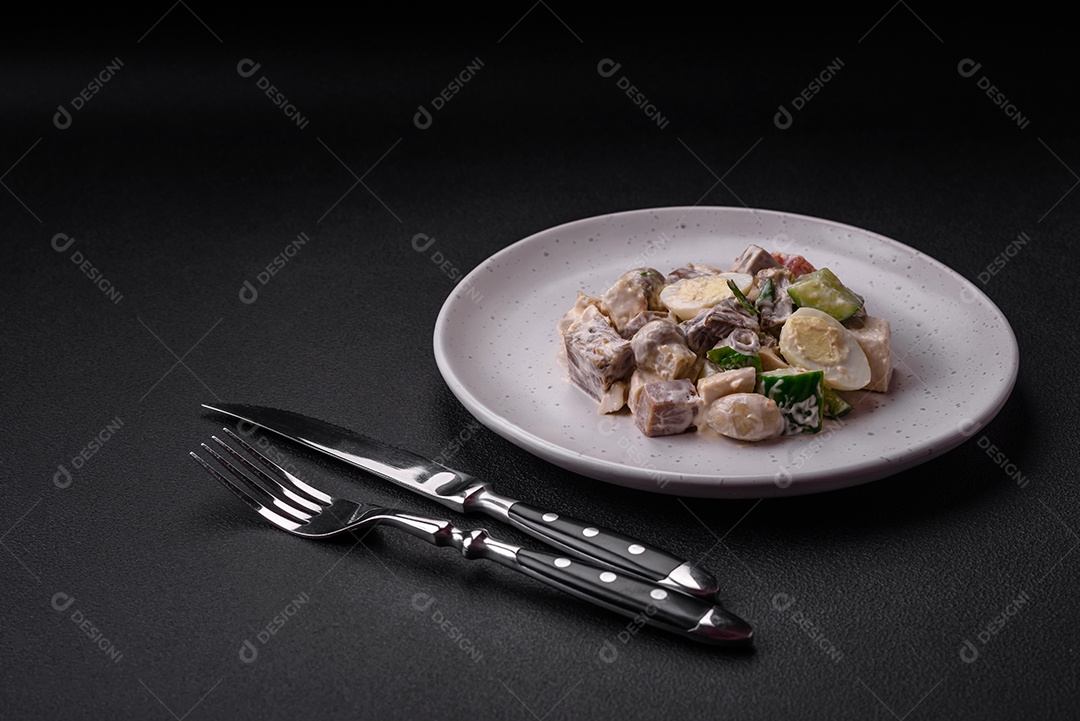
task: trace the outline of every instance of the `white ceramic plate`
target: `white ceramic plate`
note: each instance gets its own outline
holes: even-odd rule
[[[804,494],[859,484],[894,474],[941,454],[962,443],[999,411],[1013,388],[1020,360],[1014,334],[1000,310],[967,280],[939,262],[903,244],[868,231],[821,219],[772,211],[721,207],[674,207],[624,212],[580,220],[537,233],[500,251],[473,270],[446,300],[435,325],[434,346],[438,366],[451,391],[484,425],[537,456],[582,475],[638,489],[687,496],[733,498]],[[772,251],[802,254],[818,268],[826,266],[866,299],[868,312],[891,320],[896,371],[888,394],[847,392],[856,409],[842,420],[828,421],[820,434],[782,437],[755,444],[695,433],[655,438],[642,436],[628,412],[598,416],[595,402],[568,381],[558,356],[557,321],[574,302],[578,289],[598,296],[628,269],[649,265],[665,274],[691,261],[726,268],[751,241]]]

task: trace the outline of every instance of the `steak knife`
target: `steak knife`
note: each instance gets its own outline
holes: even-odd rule
[[[718,589],[718,582],[712,575],[656,547],[598,526],[495,493],[490,484],[417,455],[323,421],[292,412],[255,405],[217,403],[202,405],[207,409],[262,428],[383,478],[461,513],[480,512],[510,524],[527,534],[568,553],[693,596],[713,597]]]

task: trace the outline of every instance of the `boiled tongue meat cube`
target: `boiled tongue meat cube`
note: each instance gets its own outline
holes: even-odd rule
[[[623,338],[630,340],[646,325],[656,320],[668,320],[670,315],[669,311],[644,311],[639,313],[635,316],[621,329],[620,334]]]
[[[688,379],[654,382],[644,384],[637,402],[634,422],[644,435],[652,437],[677,434],[685,432],[694,424],[703,405],[701,399],[697,396],[693,385]]]
[[[764,269],[780,266],[780,263],[767,251],[759,246],[750,244],[736,260],[731,270],[735,272],[747,273],[753,275]]]
[[[666,279],[668,283],[674,283],[680,280],[718,274],[723,271],[702,264],[688,263],[686,266],[676,269],[669,273]]]
[[[758,320],[739,307],[737,299],[729,297],[713,307],[702,310],[697,316],[680,324],[689,348],[698,354],[703,354],[718,342],[726,338],[736,329],[740,328],[758,331]]]
[[[582,313],[579,319],[570,325],[563,337],[570,379],[580,388],[599,402],[613,384],[628,377],[634,369],[634,357],[631,343],[620,336],[607,318],[595,306],[589,306]]]

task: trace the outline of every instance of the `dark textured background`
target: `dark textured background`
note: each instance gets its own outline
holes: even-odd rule
[[[867,6],[837,22],[767,10],[707,15],[675,8],[592,17],[555,3],[364,17],[312,6],[229,18],[208,7],[175,3],[91,31],[95,19],[58,12],[8,27],[1,81],[0,295],[4,312],[0,559],[0,716],[7,718],[534,718],[1071,718],[1078,704],[1076,424],[1073,420],[1078,198],[1074,100],[1066,88],[1077,71],[1064,18],[1044,17],[1038,33],[981,9],[950,19],[913,4]],[[784,209],[870,228],[933,255],[982,287],[1011,320],[1024,360],[1014,394],[997,419],[956,451],[894,478],[830,494],[765,502],[682,500],[604,485],[549,466],[475,424],[439,378],[430,346],[435,317],[454,284],[409,242],[423,232],[464,272],[509,243],[554,224],[615,210],[696,203]],[[220,426],[198,407],[212,397],[308,412],[433,456],[465,434],[452,465],[493,480],[504,493],[584,516],[700,561],[723,580],[725,601],[758,629],[751,655],[724,654],[653,630],[618,639],[627,622],[489,564],[475,563],[389,531],[331,544],[299,541],[264,524],[196,467],[186,454]],[[299,450],[281,448],[312,481],[428,513],[443,510]],[[596,67],[611,57],[671,122],[659,130]],[[484,67],[422,132],[411,118],[477,56]],[[302,231],[311,239],[248,306],[237,291]],[[124,68],[60,131],[51,117],[116,56]],[[845,66],[783,131],[772,116],[838,56]],[[299,130],[254,85],[265,74],[310,121]],[[124,296],[114,305],[68,260],[79,249]],[[975,84],[986,74],[1031,121],[1019,129]],[[70,460],[115,417],[123,426],[80,470]],[[984,285],[976,278],[1021,232],[1032,240]],[[122,654],[110,659],[70,619],[77,610]],[[257,635],[295,599],[310,599],[264,644]],[[977,445],[994,443],[1028,482],[1022,488]],[[442,617],[477,651],[470,655],[436,624]],[[1020,593],[1030,598],[1002,626],[994,621]],[[236,74],[242,57],[263,64],[252,79]],[[964,57],[984,64],[975,78],[956,72]],[[57,232],[77,239],[64,254],[49,245]],[[53,484],[60,463],[73,473],[66,489]],[[238,658],[246,639],[259,650],[253,664]],[[53,609],[58,592],[76,599],[64,613]],[[413,605],[418,592],[436,599],[425,612]],[[979,651],[972,664],[960,658],[966,640]],[[599,657],[606,642],[618,651],[613,663]]]

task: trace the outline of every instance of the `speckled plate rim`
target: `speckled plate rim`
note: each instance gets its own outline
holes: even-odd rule
[[[533,454],[563,468],[602,481],[646,491],[690,497],[729,498],[759,498],[817,493],[862,484],[894,475],[943,454],[963,443],[997,415],[1012,393],[1019,370],[1019,349],[1011,324],[994,302],[962,275],[940,261],[908,245],[866,229],[818,217],[776,210],[722,206],[670,206],[623,211],[582,218],[542,230],[504,248],[477,265],[448,297],[441,308],[433,331],[434,353],[438,369],[454,395],[483,425]],[[720,483],[716,475],[676,472],[635,467],[586,455],[533,434],[489,408],[460,378],[453,365],[459,359],[452,351],[447,329],[450,316],[461,311],[466,298],[459,289],[471,286],[488,269],[530,245],[537,245],[557,235],[564,236],[576,227],[602,220],[660,212],[709,212],[744,213],[777,216],[824,224],[837,229],[854,231],[908,253],[920,262],[930,264],[954,279],[970,298],[981,300],[1000,322],[1009,368],[1007,381],[998,385],[986,399],[981,411],[957,424],[956,430],[919,440],[900,455],[886,461],[878,458],[850,464],[834,470],[796,471],[786,483],[778,483],[776,473],[725,475]]]

